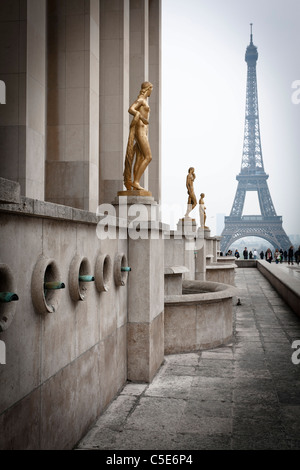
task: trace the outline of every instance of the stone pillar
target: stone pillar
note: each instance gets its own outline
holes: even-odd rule
[[[149,81],[149,0],[130,0],[130,92],[129,96],[130,104],[135,101],[141,88],[141,84],[145,81]],[[140,182],[141,186],[148,190],[148,173],[149,169],[147,168],[142,177]],[[152,125],[152,94],[149,100],[151,110],[149,130],[149,143]]]
[[[217,263],[218,255],[218,241],[216,237],[213,237],[213,262],[216,263]]]
[[[150,382],[160,367],[164,359],[164,242],[161,228],[159,223],[145,221],[142,225],[144,227],[140,232],[141,239],[133,239],[132,234],[129,229],[129,245],[128,258],[131,269],[129,277],[128,300],[128,380],[135,382]]]
[[[150,102],[151,111],[150,120],[149,140],[152,153],[152,161],[148,168],[149,170],[149,188],[159,205],[161,202],[161,0],[149,0],[149,80],[154,86],[153,91],[151,95]]]
[[[128,112],[129,102],[129,0],[100,0],[100,121],[100,203],[110,203],[123,188],[123,168],[129,129],[129,116]]]
[[[45,65],[46,47],[46,0],[13,0],[0,2],[0,68],[1,78],[6,84],[6,105],[1,105],[0,126],[1,176],[20,183],[22,195],[43,200],[44,196],[45,137],[46,69]]]
[[[99,0],[78,0],[74,2],[66,0],[48,0],[48,109],[46,183],[46,199],[52,202],[95,212],[98,205],[99,181],[99,37]]]
[[[205,236],[205,231],[203,228],[199,228],[198,230],[196,242],[196,252],[197,252],[195,265],[195,278],[196,280],[205,281],[206,279],[206,260],[207,250]]]
[[[181,226],[180,230],[168,232],[165,235],[165,246],[164,263],[165,267],[170,266],[184,266],[188,269],[183,273],[183,280],[195,280],[195,271],[196,249],[196,235],[195,231],[189,231],[187,230],[183,231]]]

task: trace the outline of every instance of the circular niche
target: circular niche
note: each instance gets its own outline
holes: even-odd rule
[[[112,273],[112,262],[110,256],[107,254],[101,254],[96,258],[95,271],[95,282],[98,292],[106,292],[109,290],[111,281]]]
[[[87,258],[79,255],[76,255],[73,259],[70,266],[69,273],[69,290],[72,300],[77,301],[82,301],[86,300],[90,284],[92,282],[96,279],[91,274],[91,267],[89,262]]]
[[[31,287],[32,299],[36,311],[43,314],[56,312],[59,304],[60,290],[65,288],[65,284],[60,281],[60,272],[57,263],[52,259],[48,259],[42,256],[41,256],[37,262],[33,271]]]
[[[16,302],[20,299],[16,293],[15,285],[13,275],[9,267],[4,264],[0,264],[0,286],[1,291],[0,296],[0,332],[7,330],[11,323],[14,317],[17,305]]]
[[[128,266],[127,259],[126,255],[123,253],[121,253],[116,255],[114,263],[114,275],[115,285],[118,286],[125,286],[127,283],[128,276],[128,272],[131,270]]]

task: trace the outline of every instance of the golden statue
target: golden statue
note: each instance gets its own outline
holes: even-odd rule
[[[186,185],[188,196],[187,211],[185,215],[185,218],[189,217],[189,213],[194,209],[197,204],[197,200],[194,191],[193,183],[196,178],[195,171],[193,167],[189,168],[188,173],[186,180]]]
[[[206,209],[204,201],[205,194],[203,193],[200,194],[199,206],[200,224],[201,228],[207,229],[210,228],[205,225],[206,219]]]
[[[148,139],[148,132],[150,109],[148,103],[148,99],[149,98],[153,89],[153,85],[147,81],[142,83],[139,95],[135,102],[131,105],[128,111],[133,117],[130,127],[129,135],[125,159],[124,178],[124,185],[128,191],[132,190],[144,190],[139,183],[144,172],[152,159],[151,151]],[[136,155],[134,166],[133,167],[134,156]]]

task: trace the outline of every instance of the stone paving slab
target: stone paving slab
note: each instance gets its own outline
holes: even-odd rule
[[[234,305],[234,337],[232,344],[207,351],[166,356],[163,365],[151,384],[140,384],[128,383],[78,445],[75,449],[124,450],[278,450],[300,450],[300,365],[292,364],[292,341],[300,338],[300,319],[286,305],[259,271],[254,268],[239,268],[236,272],[236,284],[240,290],[241,306]]]

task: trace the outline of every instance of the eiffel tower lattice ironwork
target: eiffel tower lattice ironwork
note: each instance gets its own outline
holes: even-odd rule
[[[252,23],[251,28],[250,43],[246,50],[245,59],[247,63],[247,81],[246,104],[244,138],[242,162],[240,173],[236,177],[238,185],[230,216],[225,217],[225,225],[221,235],[221,251],[226,252],[233,243],[241,238],[249,236],[254,236],[262,238],[266,240],[276,248],[288,249],[291,243],[282,226],[282,217],[277,215],[272,201],[267,182],[269,176],[265,172],[263,163],[259,121],[256,67],[258,56],[257,47],[253,44]],[[257,191],[261,214],[256,215],[242,216],[247,191]]]

